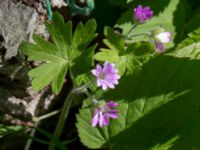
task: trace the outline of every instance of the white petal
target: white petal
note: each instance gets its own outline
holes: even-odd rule
[[[99,120],[99,125],[102,129],[104,122],[104,118],[102,112],[100,112],[99,117],[100,115]]]
[[[102,83],[102,89],[105,90],[107,89],[107,85],[104,83]]]
[[[113,84],[114,83],[111,83],[107,82],[107,86],[112,89],[116,88],[115,87]]]
[[[97,76],[97,72],[94,68],[92,71],[91,69],[92,74],[96,76]]]
[[[97,79],[97,85],[99,88],[102,84],[102,83],[101,79]]]
[[[171,40],[171,33],[169,32],[162,32],[158,34],[157,33],[156,37],[160,42],[165,43],[169,43]]]

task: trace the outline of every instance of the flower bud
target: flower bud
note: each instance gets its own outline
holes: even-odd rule
[[[164,43],[170,43],[172,41],[172,37],[171,32],[166,32],[164,28],[159,28],[155,30],[152,32],[152,34],[154,41],[155,50],[158,52],[164,52],[165,50]]]

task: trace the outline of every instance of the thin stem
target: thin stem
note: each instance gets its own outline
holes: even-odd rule
[[[155,52],[153,52],[151,56],[153,57],[156,56],[157,53]]]
[[[69,93],[65,101],[62,109],[61,114],[58,121],[54,134],[55,137],[58,138],[59,138],[62,132],[65,122],[66,119],[68,115],[69,110],[71,106],[73,98],[74,90],[72,89]],[[52,140],[49,146],[48,150],[53,150],[55,149],[55,145],[54,144]]]
[[[31,137],[34,137],[36,130],[35,128],[38,127],[39,123],[40,122],[36,122],[34,125],[34,127],[31,131],[30,136]],[[32,140],[30,137],[27,142],[26,143],[24,150],[29,150],[32,142]]]
[[[50,117],[55,115],[59,113],[61,110],[57,110],[52,112],[51,112],[47,114],[43,115],[42,116],[33,118],[33,121],[36,122],[37,122]]]
[[[135,34],[129,35],[130,39],[131,37],[142,36],[146,36],[144,35],[149,36],[150,36],[150,33],[137,33],[139,34]]]
[[[88,91],[87,89],[83,89],[85,90],[83,91],[90,100],[93,101],[93,97],[92,96]]]
[[[137,58],[133,59],[141,66],[143,65]]]
[[[133,24],[132,28],[130,29],[127,35],[127,36],[131,33],[133,29],[137,27],[137,24]]]
[[[80,87],[76,88],[76,91],[80,93],[81,92],[85,89],[89,87],[95,80],[91,80],[90,82]]]

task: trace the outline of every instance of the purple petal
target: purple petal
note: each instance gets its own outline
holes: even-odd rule
[[[137,9],[136,7],[134,11],[137,16],[138,13],[142,13],[141,12],[143,8],[141,5],[138,5]]]
[[[110,118],[111,118],[115,119],[119,117],[118,114],[112,113],[114,114],[108,114]]]
[[[102,86],[102,79],[97,79],[97,85],[98,87]]]
[[[104,121],[104,125],[107,126],[109,125],[109,119],[107,115],[105,114],[103,115]]]
[[[147,7],[144,7],[143,11],[147,12],[151,11],[149,6],[145,6]]]
[[[108,73],[109,74],[105,74],[104,77],[104,78],[108,80],[112,79],[112,80],[116,79],[120,79],[120,76],[118,74]]]
[[[102,72],[102,68],[98,63],[96,66],[96,69],[94,69],[91,71],[93,74],[94,75],[97,77],[99,77],[99,76]]]
[[[109,110],[108,113],[109,117],[115,119],[119,117],[118,115],[119,111],[117,110]],[[118,104],[117,103],[117,105],[118,105]],[[116,107],[116,106],[115,105],[115,107]]]
[[[112,109],[118,106],[118,103],[111,101],[109,101],[109,103],[108,101],[106,105],[111,109]]]
[[[112,80],[105,80],[104,82],[109,88],[114,89],[115,87],[113,83],[112,84]]]
[[[155,45],[155,49],[157,52],[161,52],[160,53],[165,51],[164,44],[160,42],[155,42],[154,45]]]
[[[103,74],[106,74],[112,72],[114,65],[115,64],[111,63],[105,62],[104,65],[103,70]]]
[[[92,125],[94,128],[97,124],[99,120],[98,116],[99,112],[99,110],[98,112],[96,108],[95,113],[95,114],[92,120]]]
[[[113,84],[117,85],[118,84],[118,80],[113,80]]]
[[[107,89],[107,85],[105,80],[100,79],[100,82],[103,90],[106,90]]]
[[[105,90],[107,89],[107,84],[103,83],[102,84],[102,89]]]

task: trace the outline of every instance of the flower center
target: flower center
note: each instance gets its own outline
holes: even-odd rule
[[[104,79],[104,74],[102,73],[100,73],[99,76],[101,79]]]

